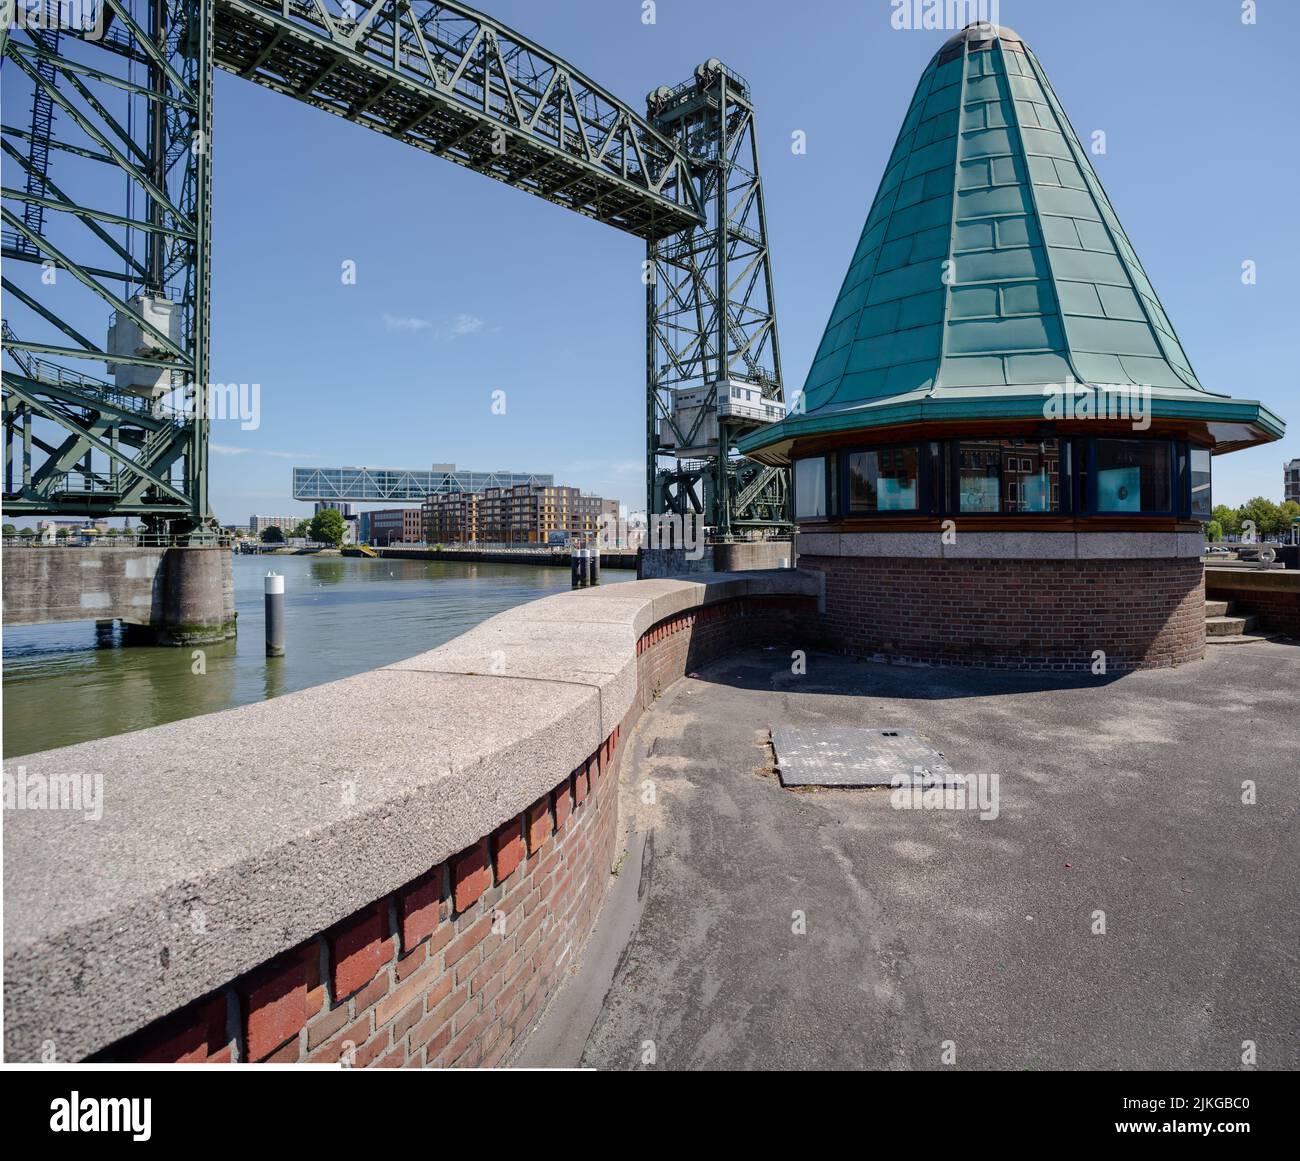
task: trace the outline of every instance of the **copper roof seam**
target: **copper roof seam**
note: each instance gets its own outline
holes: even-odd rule
[[[954,161],[952,169],[951,200],[949,224],[948,266],[944,278],[944,305],[940,328],[940,350],[937,364],[927,393],[932,395],[940,384],[948,352],[948,338],[950,329],[947,323],[952,316],[952,293],[954,280],[956,276],[956,233],[958,206],[958,195],[962,171],[962,149],[966,110],[967,85],[969,70],[969,39],[963,38],[961,45],[962,74],[959,83]]]
[[[1074,351],[1061,301],[1057,278],[1043,224],[1043,213],[1039,204],[1022,127],[1020,112],[1012,90],[1004,52],[999,41],[998,48],[1000,67],[1000,91],[1006,94],[1024,168],[1025,181],[1036,229],[1040,239],[1043,257],[1064,345],[1064,360],[1076,382],[1086,382],[1074,361]],[[1026,45],[1025,57],[1032,60],[1032,53]],[[1004,355],[1004,378],[1008,378],[1006,368]]]
[[[1167,365],[1192,390],[1205,391],[1168,313],[1160,300],[1158,292],[1126,232],[1105,187],[1086,153],[1046,74],[1032,52],[1026,52],[1034,74],[1048,101],[1048,106],[1089,187],[1088,191],[1140,307]],[[1189,381],[1178,364],[1170,359],[1162,328],[1155,325],[1145,301],[1146,297],[1137,285],[1128,259],[1119,245],[1114,231],[1102,210],[1098,195],[1117,224],[1162,313],[1167,321],[1180,353],[1193,378]]]
[[[908,115],[914,107],[922,110],[925,102],[934,91],[934,80],[937,75],[938,69],[932,64],[923,73],[918,83],[911,102],[904,116],[904,120],[889,156],[892,158],[902,142],[903,138],[903,128],[906,124]],[[844,381],[844,373],[842,372],[836,385],[828,398],[815,409],[820,410],[831,406],[838,396]],[[882,233],[881,243],[877,247],[870,274],[865,278],[868,283],[874,280],[885,243],[885,238]],[[896,206],[899,193],[904,182],[901,178],[893,193],[893,202],[886,220],[891,220]],[[865,237],[871,216],[871,212],[875,207],[876,201],[879,196],[879,188],[873,199],[868,211],[867,225],[865,225],[861,236]],[[920,119],[911,131],[910,136],[914,140],[921,123]],[[929,83],[923,99],[920,95],[921,85],[928,79]],[[836,299],[836,306],[844,292],[844,288],[842,284],[840,292]],[[852,345],[856,340],[856,330],[855,336],[848,345],[851,349]],[[909,158],[913,149],[909,144],[908,153]],[[881,181],[888,173],[888,165]],[[853,262],[848,269],[852,270]],[[844,282],[847,283],[847,274]],[[918,100],[922,102],[918,106]]]

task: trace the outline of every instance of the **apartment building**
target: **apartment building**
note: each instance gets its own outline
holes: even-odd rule
[[[579,489],[564,486],[523,484],[511,487],[492,487],[475,496],[467,493],[429,496],[423,507],[425,538],[432,543],[480,541],[486,543],[519,544],[546,544],[554,533],[562,533],[575,538],[594,538],[600,530],[602,516],[617,522],[619,506],[617,501],[582,495]]]
[[[422,505],[423,533],[424,539],[431,544],[450,543],[466,543],[478,540],[480,497],[469,493],[436,493],[428,496]]]
[[[585,537],[594,537],[603,530],[608,534],[612,533],[619,520],[619,504],[617,500],[607,499],[597,496],[587,496],[579,495],[576,501],[573,528],[574,534]]]

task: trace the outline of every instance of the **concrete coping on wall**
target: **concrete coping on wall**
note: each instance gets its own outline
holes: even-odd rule
[[[892,530],[853,532],[802,530],[796,535],[796,548],[799,555],[818,556],[905,557],[921,559],[1181,559],[1199,557],[1204,549],[1204,536],[1199,532],[1173,531],[1007,531],[963,530],[958,519],[947,536],[941,527],[929,532]]]
[[[96,1051],[309,938],[485,837],[559,783],[607,738],[638,698],[637,640],[654,624],[697,607],[748,596],[818,596],[820,577],[789,569],[631,582],[555,595],[508,610],[434,650],[370,672],[251,705],[7,761],[4,776],[17,786],[101,787],[100,810],[8,809],[4,811],[5,996],[6,1050],[10,1058],[76,1060]]]
[[[1206,589],[1232,589],[1255,592],[1288,592],[1300,595],[1300,570],[1276,568],[1240,567],[1216,567],[1212,564],[1206,564]]]

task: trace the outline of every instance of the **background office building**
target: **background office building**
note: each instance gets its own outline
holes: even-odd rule
[[[1300,502],[1300,458],[1290,460],[1284,467],[1284,493],[1283,500]]]
[[[332,509],[338,511],[343,518],[345,526],[344,544],[355,544],[364,539],[361,530],[361,518],[355,513],[353,504],[334,500],[317,501],[314,506],[314,515],[319,515],[323,512]]]
[[[292,478],[293,498],[300,501],[324,502],[337,507],[343,502],[401,504],[406,503],[420,504],[431,495],[462,493],[480,494],[488,488],[512,487],[522,484],[553,485],[553,477],[545,474],[507,471],[483,472],[459,469],[453,464],[435,464],[428,470],[385,469],[357,467],[344,468],[294,467]]]
[[[329,500],[316,502],[314,506],[314,514],[319,514],[326,510],[333,509],[339,511],[346,521],[355,516],[353,504],[346,502]]]
[[[252,515],[249,519],[248,529],[250,536],[259,537],[268,528],[274,527],[278,529],[287,537],[291,536],[304,517],[300,516],[266,516]]]
[[[383,547],[396,543],[417,543],[424,539],[422,512],[420,508],[408,507],[377,510],[362,514],[366,530],[364,538],[370,545]]]

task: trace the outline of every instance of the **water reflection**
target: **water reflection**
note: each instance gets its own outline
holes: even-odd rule
[[[569,587],[568,570],[532,566],[284,556],[235,558],[235,589],[239,634],[236,640],[198,650],[121,645],[122,629],[101,623],[6,628],[4,636],[4,752],[6,757],[124,732],[268,698],[377,667],[435,647],[498,611]],[[265,658],[262,577],[271,570],[286,577],[286,657]],[[608,584],[633,579],[633,574],[606,570],[601,579]]]

